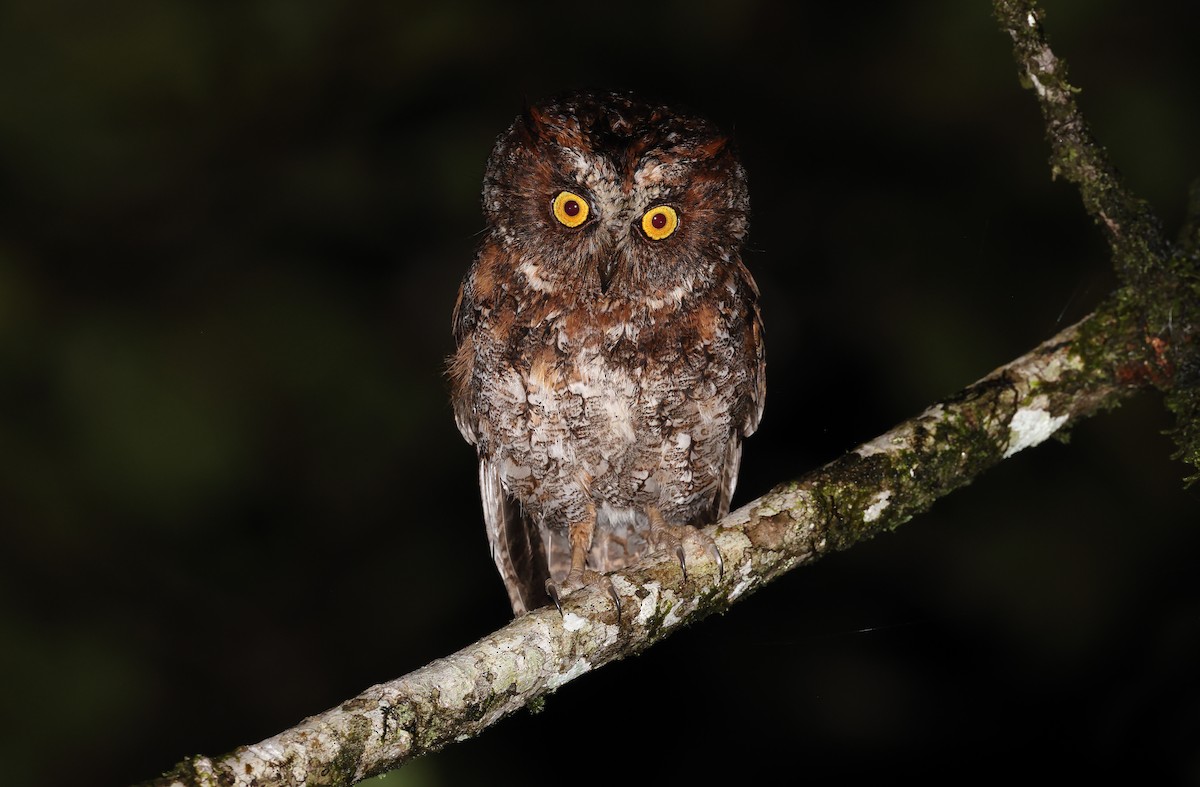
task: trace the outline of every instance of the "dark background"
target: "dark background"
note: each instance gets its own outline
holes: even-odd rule
[[[5,784],[120,784],[151,777],[190,753],[218,754],[261,738],[475,641],[511,616],[485,544],[472,451],[456,433],[442,373],[456,289],[483,227],[477,196],[487,152],[524,101],[576,86],[629,87],[698,109],[734,133],[750,175],[753,215],[747,260],[763,291],[769,390],[763,427],[747,444],[739,503],[826,461],[1000,366],[1088,312],[1114,285],[1104,246],[1069,184],[1051,181],[1039,113],[984,2],[551,4],[517,11],[488,3],[32,2],[0,5],[0,673],[4,676],[0,768]],[[778,767],[818,782],[882,775],[978,781],[990,775],[1037,781],[1128,773],[1164,782],[1200,782],[1200,488],[1184,491],[1160,400],[1147,394],[999,467],[898,531],[793,573],[725,614],[562,688],[538,715],[522,714],[387,777],[386,784],[612,783],[644,753],[661,777],[762,779]],[[1156,206],[1172,234],[1181,222],[1187,182],[1200,173],[1200,60],[1192,0],[1047,2],[1051,40],[1069,65],[1085,111],[1133,188]]]

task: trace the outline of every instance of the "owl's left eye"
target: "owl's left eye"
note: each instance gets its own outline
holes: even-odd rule
[[[560,223],[568,227],[573,228],[580,226],[587,220],[589,213],[589,205],[583,197],[568,191],[561,191],[555,198],[552,204],[552,210],[555,217]]]
[[[678,212],[672,207],[665,205],[660,205],[652,208],[644,213],[641,222],[641,227],[646,236],[656,241],[665,239],[675,232],[679,224]]]

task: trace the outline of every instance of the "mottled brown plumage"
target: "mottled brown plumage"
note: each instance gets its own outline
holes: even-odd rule
[[[488,162],[482,197],[488,231],[462,284],[453,320],[458,351],[449,363],[456,419],[463,436],[478,449],[484,513],[492,552],[517,614],[547,603],[546,581],[569,590],[595,572],[615,571],[635,560],[671,526],[701,526],[727,513],[737,477],[742,439],[757,428],[765,389],[762,334],[755,283],[739,257],[749,212],[745,175],[727,138],[706,121],[620,94],[578,92],[529,108],[499,139]]]

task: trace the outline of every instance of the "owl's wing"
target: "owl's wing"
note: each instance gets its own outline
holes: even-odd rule
[[[493,558],[510,597],[510,601],[515,615],[543,606],[551,601],[544,587],[548,576],[540,532],[536,524],[527,516],[514,499],[505,494],[500,478],[499,467],[490,457],[480,457],[480,484],[486,528]]]
[[[548,577],[541,538],[537,527],[503,488],[498,465],[489,452],[476,408],[475,366],[476,352],[474,332],[477,326],[478,310],[473,297],[473,279],[469,275],[460,288],[452,319],[457,348],[448,365],[456,423],[464,438],[480,450],[479,477],[485,524],[493,558],[508,592],[515,616],[550,602],[544,583]]]
[[[721,484],[715,499],[712,512],[704,524],[714,522],[724,517],[729,511],[732,498],[736,486],[740,464],[742,437],[740,433],[734,432],[727,447],[722,469]]]
[[[457,346],[455,354],[448,359],[447,370],[451,385],[451,396],[456,424],[466,441],[473,445],[478,445],[477,418],[474,410],[475,396],[472,380],[474,374],[475,348],[471,331],[475,324],[476,317],[473,306],[467,296],[468,284],[465,280],[459,290],[452,318],[454,335]]]
[[[760,310],[755,302],[752,309],[752,315],[746,340],[746,355],[752,359],[752,367],[745,405],[745,417],[739,427],[740,436],[749,436],[755,432],[761,419],[765,400],[765,354],[763,338],[763,328]],[[750,279],[756,300],[758,296],[757,287]]]
[[[713,521],[724,517],[728,513],[737,482],[740,465],[743,438],[754,433],[761,419],[765,397],[765,355],[763,343],[761,315],[755,304],[747,335],[746,354],[752,365],[744,390],[739,398],[734,420],[735,428],[729,440],[722,470],[721,486],[714,501]]]

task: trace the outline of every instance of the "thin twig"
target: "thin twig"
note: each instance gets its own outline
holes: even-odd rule
[[[1104,149],[1094,138],[1076,100],[1079,90],[1068,81],[1066,64],[1051,51],[1041,23],[1043,13],[1034,0],[995,0],[994,7],[997,18],[1013,40],[1015,57],[1024,81],[1036,91],[1045,122],[1051,150],[1051,165],[1054,176],[1061,175],[1078,186],[1085,209],[1103,230],[1110,244],[1118,273],[1126,284],[1136,284],[1138,277],[1150,267],[1163,262],[1170,253],[1159,221],[1147,204],[1126,189]]]

